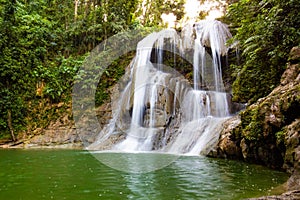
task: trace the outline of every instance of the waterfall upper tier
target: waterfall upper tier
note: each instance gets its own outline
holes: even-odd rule
[[[216,20],[206,20],[196,23],[194,27],[189,26],[189,30],[194,30],[195,35],[188,31],[182,31],[183,36],[179,36],[175,30],[167,29],[150,34],[138,43],[135,57],[131,63],[127,76],[127,84],[120,93],[119,98],[114,102],[113,115],[108,125],[100,132],[97,140],[87,148],[92,150],[107,149],[122,151],[158,151],[176,153],[187,153],[194,154],[205,153],[212,147],[218,139],[222,123],[230,114],[228,100],[231,96],[225,92],[222,76],[221,56],[225,56],[227,52],[226,42],[231,36],[227,26]],[[175,65],[192,66],[193,81],[187,79],[188,74],[182,74],[175,70]],[[211,50],[208,54],[206,50],[208,46]],[[107,141],[113,139],[108,146]]]

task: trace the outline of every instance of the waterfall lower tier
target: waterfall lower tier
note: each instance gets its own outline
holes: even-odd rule
[[[182,154],[198,155],[200,153],[205,154],[209,153],[209,152],[218,140],[220,131],[222,127],[222,122],[224,122],[227,118],[206,117],[201,119],[196,120],[186,123],[179,129],[178,134],[175,139],[170,142],[166,148],[167,152]]]
[[[167,152],[179,154],[207,154],[218,140],[223,121],[229,116],[229,94],[225,92],[222,79],[221,55],[226,55],[225,44],[218,44],[225,41],[229,34],[228,30],[220,31],[227,28],[224,24],[216,21],[205,21],[195,25],[196,38],[185,40],[192,35],[183,36],[184,40],[179,37],[174,29],[168,29],[149,35],[138,44],[136,56],[130,66],[130,70],[125,77],[129,77],[127,84],[119,95],[119,99],[113,102],[113,115],[108,125],[100,132],[97,140],[87,148],[91,150],[97,150],[101,149],[133,152],[138,151],[152,151]],[[177,64],[176,56],[180,56],[183,61],[193,66],[193,81],[186,79],[187,74],[181,74],[172,67],[166,64],[172,63]],[[166,60],[165,52],[171,53],[173,57]],[[206,52],[205,45],[211,46],[211,53]],[[194,45],[185,45],[186,41],[194,41]],[[190,82],[194,85],[191,88]]]

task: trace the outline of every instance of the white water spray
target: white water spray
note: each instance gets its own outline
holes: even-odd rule
[[[191,38],[192,35],[189,30],[182,40],[173,29],[167,29],[157,33],[154,33],[148,36],[138,44],[136,56],[131,65],[131,77],[120,98],[118,108],[112,119],[105,129],[99,135],[98,140],[93,143],[88,149],[102,149],[101,146],[105,140],[109,140],[112,135],[120,137],[107,148],[120,151],[158,151],[183,154],[192,154],[207,153],[210,148],[215,144],[218,139],[222,123],[229,115],[228,102],[222,79],[221,57],[227,54],[226,40],[231,36],[226,26],[220,22],[213,20],[206,20],[195,24],[196,39]],[[184,54],[193,48],[192,58],[190,62],[193,66],[193,88],[189,86],[188,81],[178,73],[173,73],[175,70],[166,69],[164,65],[165,52],[170,51],[173,55],[174,63],[176,63],[176,56],[180,55],[188,60],[188,56]],[[124,118],[126,111],[131,110],[126,116],[131,115],[130,124],[126,126],[120,119]],[[205,50],[208,48],[211,50],[210,54]],[[193,42],[193,47],[188,43]],[[156,59],[156,63],[152,62]]]

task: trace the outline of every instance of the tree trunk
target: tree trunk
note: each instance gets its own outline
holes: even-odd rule
[[[85,0],[85,6],[84,17],[88,17],[87,16],[89,12],[91,1],[89,0]]]
[[[75,0],[75,4],[74,15],[74,21],[76,21],[77,17],[78,10],[78,6],[79,0]]]
[[[8,109],[7,116],[8,127],[9,127],[11,135],[13,141],[17,141],[16,140],[13,127],[12,124],[12,118],[11,111],[12,110]]]

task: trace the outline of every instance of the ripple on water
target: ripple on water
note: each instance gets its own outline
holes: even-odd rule
[[[274,188],[286,181],[288,177],[287,174],[256,165],[251,165],[240,162],[225,160],[214,159],[198,156],[182,156],[178,157],[168,165],[162,168],[146,173],[133,173],[117,170],[102,163],[89,153],[85,151],[59,150],[0,150],[0,199],[63,199],[106,199],[240,199],[250,197],[266,195]],[[124,158],[119,164],[122,165],[126,157],[127,166],[131,165],[138,169],[140,164],[148,158],[158,162],[161,160],[166,159],[168,155],[156,154],[149,155],[143,154],[118,155]],[[106,153],[106,159],[117,159],[116,154]]]

